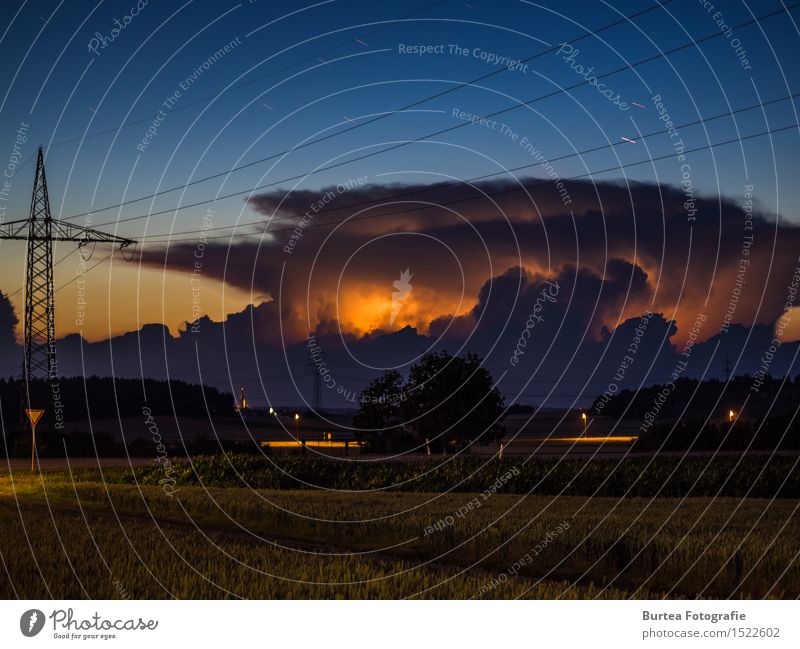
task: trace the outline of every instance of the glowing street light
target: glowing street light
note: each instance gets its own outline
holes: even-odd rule
[[[299,439],[299,423],[300,415],[297,413],[294,414],[294,418],[296,425],[296,439]]]
[[[735,417],[735,413],[733,409],[729,410],[729,422],[733,422]]]
[[[586,434],[587,426],[587,416],[585,412],[581,414],[581,417],[583,421],[583,429],[584,435]]]
[[[271,407],[269,407],[269,414],[271,415],[275,415],[275,412],[273,408]]]

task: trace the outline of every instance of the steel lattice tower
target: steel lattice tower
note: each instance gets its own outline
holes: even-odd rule
[[[76,242],[79,248],[89,243],[111,243],[123,248],[135,243],[135,241],[82,226],[62,221],[53,221],[51,216],[42,148],[38,150],[36,169],[29,218],[0,224],[0,239],[27,240],[25,300],[23,327],[24,335],[22,378],[22,408],[31,407],[31,382],[38,379],[53,380],[57,377],[54,306],[53,261],[52,250],[54,241]]]
[[[42,149],[38,151],[36,171],[30,210],[28,227],[24,327],[23,378],[26,387],[33,378],[55,379],[57,369],[55,343],[52,241],[52,223]]]
[[[313,389],[312,406],[314,411],[318,414],[322,412],[322,391],[321,386],[322,380],[322,376],[320,372],[320,364],[327,365],[327,359],[324,351],[320,345],[315,332],[313,335],[317,349],[316,353],[312,352],[311,348],[308,348],[309,359],[306,366],[313,374]]]

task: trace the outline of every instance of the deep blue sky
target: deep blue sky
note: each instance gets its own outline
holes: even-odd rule
[[[306,4],[191,2],[172,16],[180,4],[150,2],[98,56],[87,50],[94,33],[110,36],[116,18],[123,21],[133,2],[101,3],[88,18],[89,4],[27,2],[18,13],[12,3],[4,3],[4,24],[11,22],[0,46],[7,93],[1,106],[0,141],[10,153],[18,124],[31,122],[26,159],[37,142],[49,146],[153,115],[191,72],[223,45],[238,36],[243,43],[208,70],[177,101],[143,154],[135,149],[147,130],[147,122],[48,150],[48,167],[54,208],[64,216],[146,194],[279,151],[351,117],[392,110],[495,69],[474,56],[399,54],[398,44],[455,44],[520,59],[576,36],[652,5],[652,0],[613,3],[616,11],[603,3],[443,2],[379,3],[336,1],[280,18]],[[607,79],[608,88],[648,108],[621,111],[588,86],[512,112],[501,118],[550,157],[635,135],[636,127],[647,133],[660,127],[649,97],[660,92],[675,122],[686,122],[789,94],[799,88],[795,24],[786,15],[736,30],[753,71],[744,70],[724,36]],[[453,125],[452,108],[483,114],[579,81],[579,76],[553,54],[536,59],[525,72],[511,71],[417,107],[445,112],[399,115],[295,153],[271,168],[267,163],[236,174],[223,183],[215,180],[157,200],[154,211],[240,189],[304,172],[359,147],[420,136]],[[719,28],[699,1],[675,0],[664,7],[580,43],[576,60],[602,73],[715,32]],[[797,131],[745,143],[748,171],[766,207],[792,219],[799,217],[800,191],[796,182],[798,137]],[[496,165],[479,154],[442,146],[416,145],[336,171],[314,175],[303,186],[316,187],[353,175],[420,168],[466,178],[496,170]],[[754,132],[794,122],[793,106],[787,102],[715,122],[680,133],[690,147]],[[692,156],[693,180],[701,191],[740,195],[745,177],[741,148],[731,146]],[[475,149],[509,168],[531,161],[525,151],[486,128],[471,126],[441,137],[442,141]],[[649,157],[647,149],[639,143],[557,163],[562,177],[604,168]],[[724,21],[732,26],[780,6],[779,2],[724,3]],[[674,181],[674,160],[624,170],[633,179]],[[15,181],[13,202],[23,217],[32,171],[30,163]],[[240,83],[270,75],[205,103],[186,105]],[[667,137],[648,139],[649,155],[670,152]],[[178,231],[197,224],[197,210],[179,213]],[[217,207],[234,218],[243,201],[237,197]],[[170,217],[154,218],[148,232],[170,230]],[[123,217],[148,212],[150,201],[123,210]],[[121,227],[124,234],[141,236],[143,220]],[[318,53],[339,46],[321,58],[350,57],[324,66],[316,58]],[[778,194],[771,160],[773,151],[780,169]],[[118,211],[109,211],[95,222],[111,221]],[[618,169],[601,177],[622,177]],[[401,18],[421,9],[414,19]]]
[[[57,219],[94,211],[92,224],[111,231],[119,218],[118,233],[145,241],[151,253],[167,233],[203,228],[205,205],[173,212],[174,208],[271,183],[271,189],[316,189],[367,174],[370,182],[427,182],[444,177],[467,179],[529,164],[519,175],[545,175],[519,143],[525,138],[547,159],[612,143],[617,146],[552,163],[560,177],[590,174],[589,181],[636,180],[678,185],[682,168],[652,99],[657,93],[676,126],[799,93],[797,9],[725,33],[719,23],[733,27],[781,8],[779,0],[719,2],[722,12],[699,0],[676,0],[575,44],[572,60],[547,52],[520,70],[507,71],[352,131],[371,115],[389,113],[500,69],[473,54],[476,50],[521,60],[656,5],[654,0],[603,2],[444,1],[283,3],[151,2],[129,20],[135,0],[99,3],[3,2],[0,41],[4,77],[0,99],[0,169],[8,169],[20,124],[30,123],[20,154],[24,163],[9,180],[5,220],[27,216],[36,144],[45,146],[51,201]],[[190,311],[193,295],[187,279],[194,258],[187,248],[181,273],[166,273],[133,264],[99,265],[88,285],[92,331],[76,328],[76,284],[57,298],[58,335],[78,331],[95,341],[157,321],[174,327],[198,314]],[[693,190],[711,199],[723,195],[740,205],[750,184],[760,210],[800,224],[799,134],[797,129],[689,155]],[[249,269],[267,276],[279,247],[267,247],[256,263],[243,247],[225,262],[246,276],[227,284],[223,302],[221,272],[213,277],[209,256],[202,312],[218,320],[262,299],[270,281],[246,291]],[[796,103],[785,101],[678,131],[687,150],[797,123]],[[464,123],[453,112],[484,115],[552,93],[550,97],[499,116],[517,141],[495,128],[471,124],[428,140],[289,183],[283,179]],[[449,313],[449,300],[463,288],[468,309],[488,278],[468,256],[475,269],[468,286],[441,286],[444,267],[417,273],[414,291],[428,307],[419,320]],[[419,259],[421,248],[409,248],[385,260],[385,276],[367,272],[359,277],[369,287],[351,291],[353,313],[371,312],[391,298],[392,277]],[[24,247],[19,241],[0,243],[0,287],[20,313]],[[650,258],[648,291],[683,276],[683,270],[670,264],[686,247],[685,230],[665,228],[664,267],[655,268]],[[725,249],[727,264],[711,277],[717,302],[726,305],[737,260],[742,223],[729,211],[723,226],[736,229],[734,244]],[[558,92],[581,81],[576,64],[600,74],[647,59],[653,60],[602,80],[630,109],[622,111],[590,85]],[[211,204],[215,227],[265,218],[246,205],[243,194]],[[773,322],[775,311],[759,312],[761,279],[753,271],[748,278],[749,295],[735,316],[738,323]],[[659,302],[667,316],[685,307],[687,290],[701,303],[706,290],[693,265],[686,284]],[[707,248],[693,254],[702,267],[713,267],[724,221],[713,216],[706,224]],[[349,132],[225,177],[227,169],[284,151],[304,141],[345,130]],[[783,250],[771,296],[780,302],[797,253]],[[120,208],[100,209],[220,173],[221,177]],[[560,260],[579,267],[591,251],[615,243],[596,239]],[[57,287],[76,277],[75,255],[55,270]],[[606,317],[606,325],[630,315],[651,298],[643,292],[638,302]],[[401,46],[435,47],[440,52],[419,56],[401,53]],[[658,54],[712,35],[718,36],[663,57]],[[773,243],[762,234],[758,251],[768,256]],[[202,68],[227,43],[231,52]],[[164,110],[151,136],[146,133],[159,109]],[[606,270],[603,256],[594,261],[598,276]],[[634,166],[623,166],[661,156],[666,160]],[[193,247],[197,235],[176,235]],[[739,44],[748,66],[740,61],[732,44]],[[130,23],[114,36],[115,20]],[[332,268],[347,265],[344,259],[328,260]],[[452,52],[451,46],[468,49],[466,57]],[[280,328],[272,321],[263,328],[271,334]],[[658,134],[641,141],[638,132]],[[70,250],[59,245],[56,259]]]
[[[629,138],[637,141],[553,163],[561,177],[590,174],[593,180],[629,179],[677,184],[682,178],[671,141],[651,99],[656,93],[677,125],[793,94],[800,89],[796,9],[660,58],[657,54],[722,31],[718,21],[733,27],[781,7],[780,1],[725,2],[722,15],[695,0],[676,0],[575,44],[572,62],[552,52],[537,58],[522,70],[510,70],[283,157],[121,208],[101,208],[182,185],[285,150],[309,139],[348,129],[368,116],[396,110],[501,68],[473,55],[477,50],[520,60],[656,5],[652,0],[577,3],[502,1],[379,3],[338,0],[316,4],[192,2],[150,2],[130,18],[135,1],[97,4],[48,2],[4,3],[1,49],[5,90],[0,101],[0,165],[11,159],[19,125],[29,123],[20,166],[11,180],[5,219],[26,217],[36,144],[45,145],[53,215],[63,218],[94,210],[92,225],[112,229],[119,218],[118,233],[159,246],[164,234],[202,229],[206,206],[173,211],[176,207],[272,183],[271,189],[315,189],[367,174],[370,182],[427,182],[444,177],[467,179],[529,164],[520,174],[545,175],[520,144],[525,137],[548,159]],[[800,185],[797,181],[798,129],[690,155],[692,189],[708,196],[726,195],[741,203],[745,184],[753,184],[760,208],[800,222]],[[796,123],[795,103],[786,101],[681,130],[678,134],[688,149]],[[429,140],[291,182],[279,182],[314,169],[461,124],[454,111],[482,116],[554,92],[551,97],[501,115],[495,128],[470,124]],[[2,243],[3,290],[19,306],[24,245]],[[588,84],[568,92],[557,91],[582,81],[575,64],[600,74],[653,57],[651,61],[602,80],[630,109],[623,111]],[[211,205],[215,227],[262,219],[238,195]],[[153,315],[151,305],[141,306],[144,321],[180,322],[187,305],[162,308],[163,315]],[[257,298],[240,294],[233,303],[207,312],[217,318]],[[75,276],[75,263],[56,268],[57,286]],[[415,45],[436,47],[441,52],[417,56],[399,50]],[[149,286],[149,278],[127,273],[127,286]],[[231,51],[196,73],[221,48],[232,43]],[[622,168],[626,164],[665,155],[668,160]],[[738,39],[750,70],[736,56],[733,39]],[[164,110],[153,135],[146,133],[159,109]],[[127,322],[110,326],[109,334],[135,326]],[[501,122],[507,124],[517,141],[501,133]],[[59,314],[60,332],[73,317]],[[452,52],[451,45],[468,49],[467,57]],[[114,37],[115,20],[128,24]],[[637,132],[660,134],[640,141]]]

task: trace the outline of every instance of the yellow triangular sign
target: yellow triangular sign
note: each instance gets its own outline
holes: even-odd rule
[[[25,412],[30,421],[32,426],[36,426],[38,422],[41,418],[45,411],[41,409],[25,409]]]

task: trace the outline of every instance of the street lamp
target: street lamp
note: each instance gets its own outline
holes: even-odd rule
[[[584,436],[585,436],[587,428],[587,416],[585,412],[581,414],[581,417],[583,421],[583,432]]]
[[[294,414],[294,418],[296,425],[296,439],[300,440],[299,439],[299,423],[300,415],[297,413]]]
[[[729,422],[733,422],[735,417],[735,413],[733,409],[729,410]]]

